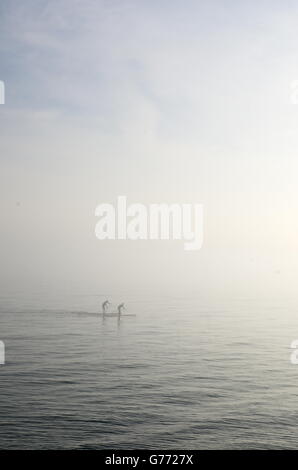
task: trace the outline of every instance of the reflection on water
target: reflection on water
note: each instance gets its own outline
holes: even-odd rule
[[[95,314],[99,300],[92,297],[57,299],[56,305],[36,299],[20,304],[14,299],[2,299],[0,316],[1,328],[0,338],[6,345],[6,364],[0,367],[0,448],[181,448],[293,448],[297,445],[298,367],[290,363],[290,345],[293,339],[298,339],[298,314],[295,306],[264,302],[238,300],[208,303],[192,299],[140,299],[127,301],[129,312],[137,316],[105,317]]]

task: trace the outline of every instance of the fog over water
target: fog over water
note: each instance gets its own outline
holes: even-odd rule
[[[180,1],[57,0],[25,1],[13,0],[0,3],[0,81],[5,83],[5,104],[0,104],[0,211],[1,215],[0,272],[0,340],[5,342],[6,364],[0,367],[0,448],[122,448],[149,447],[212,448],[293,448],[297,439],[296,424],[297,366],[290,363],[290,343],[298,337],[297,293],[298,173],[298,119],[297,2],[260,1]],[[184,251],[184,240],[99,240],[96,236],[96,208],[104,202],[116,206],[118,196],[125,196],[128,204],[203,204],[203,244],[200,250]],[[105,299],[111,300],[113,312],[123,301],[131,317],[105,318],[96,315]]]
[[[1,3],[0,27],[1,78],[6,84],[6,104],[0,107],[1,205],[1,260],[0,285],[3,293],[66,289],[86,292],[114,288],[191,289],[250,294],[268,293],[295,294],[298,271],[297,240],[297,135],[298,110],[292,85],[298,76],[296,53],[297,34],[296,21],[297,6],[295,2],[248,2],[189,2],[188,7],[178,1],[169,3],[100,1],[21,2],[14,0]],[[196,253],[183,253],[180,241],[162,242],[99,242],[95,236],[95,209],[101,202],[116,204],[118,195],[126,195],[128,203],[201,203],[204,207],[204,247]]]
[[[22,308],[12,307],[15,301],[6,299],[6,309],[1,308],[1,334],[6,343],[7,363],[1,367],[0,404],[0,448],[77,448],[94,449],[115,448],[119,449],[150,448],[210,449],[295,448],[298,436],[296,427],[298,366],[290,363],[291,341],[298,338],[297,303],[280,304],[264,300],[232,299],[228,302],[176,297],[146,297],[129,299],[130,312],[136,317],[105,318],[93,315],[102,296],[73,296],[63,298],[31,299]]]

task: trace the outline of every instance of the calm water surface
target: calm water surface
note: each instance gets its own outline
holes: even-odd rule
[[[89,449],[120,448],[124,449],[153,448],[205,449],[294,448],[298,446],[298,367],[290,363],[290,343],[298,337],[298,305],[248,299],[229,299],[224,302],[177,298],[154,298],[128,299],[129,311],[137,317],[109,318],[104,319],[87,313],[95,311],[104,298],[97,296],[69,296],[44,301],[37,298],[23,301],[2,297],[0,308],[0,338],[6,345],[6,364],[0,367],[0,448],[5,449],[76,448]]]

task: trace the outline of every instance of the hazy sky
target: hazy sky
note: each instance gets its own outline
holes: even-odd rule
[[[295,293],[298,274],[297,238],[298,234],[298,106],[291,103],[291,82],[298,79],[298,5],[296,1],[228,1],[86,0],[32,1],[2,0],[0,6],[0,78],[6,84],[6,104],[0,106],[1,205],[0,292],[15,290],[65,289],[83,292],[97,292],[124,289],[157,288],[175,292],[186,289],[208,292],[256,295],[260,293]],[[101,242],[95,238],[95,207],[102,202],[115,202],[118,195],[126,195],[131,203],[204,203],[204,246],[199,252],[185,252],[181,241]]]

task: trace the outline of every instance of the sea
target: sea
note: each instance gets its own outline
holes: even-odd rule
[[[109,293],[73,294],[52,295],[45,299],[38,294],[23,298],[19,296],[1,296],[0,301],[0,339],[5,345],[5,364],[0,365],[0,449],[295,449],[298,444],[298,364],[293,363],[292,342],[298,338],[298,302],[271,299],[235,298],[216,299],[194,295],[188,296],[147,295],[114,297],[111,301],[110,311],[116,311],[117,303],[124,301],[126,307],[123,316],[105,317],[99,315],[102,302],[109,297]]]

